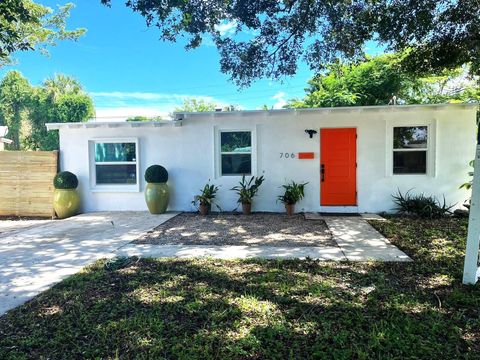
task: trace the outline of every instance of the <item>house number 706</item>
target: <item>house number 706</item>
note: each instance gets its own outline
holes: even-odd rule
[[[293,153],[282,153],[284,152],[280,153],[280,158],[295,158],[295,154]]]

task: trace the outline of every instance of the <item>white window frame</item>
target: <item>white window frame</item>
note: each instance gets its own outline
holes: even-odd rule
[[[90,188],[92,192],[140,192],[140,173],[139,168],[140,160],[139,143],[138,138],[96,138],[89,140],[89,167],[90,171],[89,175],[90,179]],[[96,184],[96,166],[97,164],[95,160],[95,145],[98,143],[135,143],[135,147],[136,159],[135,163],[136,167],[136,184]],[[133,162],[102,162],[103,165],[112,165],[133,164]]]
[[[436,165],[435,167],[436,160],[435,156],[436,132],[436,120],[428,121],[422,121],[408,120],[406,121],[397,121],[393,122],[387,126],[387,159],[386,164],[387,168],[386,176],[402,177],[436,177]],[[394,127],[427,127],[427,148],[411,149],[394,149]],[[413,151],[426,151],[426,173],[409,173],[395,174],[393,171],[394,162],[393,160],[395,151],[400,151],[404,152]]]
[[[246,176],[257,176],[257,159],[256,152],[257,154],[256,136],[257,132],[256,127],[252,128],[223,128],[215,127],[214,130],[215,146],[214,144],[215,160],[215,178],[219,178],[223,177],[230,178],[234,178],[236,177],[241,178],[244,174],[222,174],[221,161],[222,154],[251,154],[251,174]],[[251,151],[243,153],[233,152],[221,152],[221,134],[225,132],[250,132],[251,136]]]

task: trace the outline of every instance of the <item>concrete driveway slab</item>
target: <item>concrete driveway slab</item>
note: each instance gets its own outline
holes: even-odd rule
[[[79,215],[68,219],[52,221],[44,225],[28,228],[22,231],[8,232],[0,235],[0,315],[12,308],[21,304],[60,281],[67,276],[75,273],[85,266],[101,258],[109,258],[114,256],[114,251],[164,222],[178,214],[172,213],[157,215],[152,215],[147,212],[100,212]]]
[[[45,225],[49,224],[52,220],[0,220],[0,236],[4,236],[7,234],[11,234],[25,230],[31,228]]]

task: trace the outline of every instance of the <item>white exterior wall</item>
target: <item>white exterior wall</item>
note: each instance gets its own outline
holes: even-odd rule
[[[219,177],[217,169],[217,130],[252,130],[254,175],[264,175],[266,179],[254,201],[253,211],[283,211],[282,204],[276,202],[276,197],[283,192],[280,186],[288,180],[308,182],[305,199],[297,205],[297,211],[349,211],[370,212],[391,211],[393,207],[391,195],[399,189],[404,192],[410,189],[442,198],[444,194],[448,203],[457,203],[459,207],[469,196],[468,191],[459,189],[459,185],[468,180],[469,162],[474,158],[476,134],[475,107],[448,106],[436,107],[400,107],[392,107],[339,109],[295,112],[248,112],[184,115],[183,125],[179,127],[174,126],[127,128],[74,128],[60,127],[60,155],[61,169],[74,172],[79,177],[83,211],[128,210],[146,210],[143,191],[145,187],[143,175],[146,168],[153,164],[160,164],[168,170],[171,195],[169,210],[193,211],[191,201],[209,179],[220,187],[218,201],[223,210],[233,210],[236,206],[236,194],[229,189],[237,184],[241,177]],[[347,209],[320,207],[320,131],[324,127],[357,127],[357,178],[358,206]],[[140,192],[95,192],[90,189],[88,141],[96,138],[138,138],[139,146]],[[428,175],[392,175],[392,157],[393,126],[429,125],[429,150],[427,162]],[[300,152],[315,152],[315,160],[280,158],[280,153],[295,153]],[[304,129],[314,129],[319,132],[310,139]]]

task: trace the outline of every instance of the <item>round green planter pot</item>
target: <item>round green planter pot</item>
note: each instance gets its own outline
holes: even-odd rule
[[[54,191],[53,206],[58,218],[63,219],[76,215],[79,211],[80,201],[80,197],[76,190],[77,189],[55,189]]]
[[[167,183],[147,183],[145,191],[145,199],[150,213],[155,214],[161,214],[166,212],[168,206],[169,200],[169,189]]]

